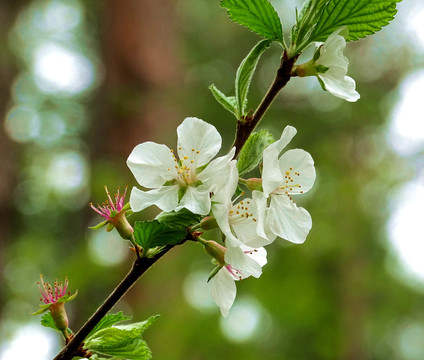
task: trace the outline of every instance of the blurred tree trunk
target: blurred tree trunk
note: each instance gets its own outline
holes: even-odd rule
[[[112,153],[126,159],[134,146],[143,141],[153,138],[152,134],[164,127],[166,123],[178,116],[166,96],[167,91],[175,91],[177,85],[179,65],[177,50],[178,38],[178,28],[174,9],[175,1],[169,0],[158,2],[154,0],[130,0],[123,3],[116,1],[105,2],[103,30],[103,44],[105,71],[105,78],[101,102],[101,116],[94,120],[95,124],[95,135],[100,131],[102,136],[98,137],[97,148],[102,153]]]
[[[104,77],[102,85],[93,104],[95,108],[90,139],[93,169],[99,168],[95,165],[112,166],[123,171],[117,177],[122,186],[132,176],[124,163],[134,146],[146,140],[159,141],[167,137],[167,124],[181,117],[172,100],[179,83],[180,64],[177,50],[179,34],[177,21],[174,9],[175,1],[169,0],[158,2],[154,0],[129,0],[124,2],[114,1],[105,2],[96,9],[89,5],[87,9],[99,24],[101,53],[104,70]],[[93,184],[104,184],[103,174],[94,172],[92,176]],[[118,269],[123,275],[128,271],[127,264]],[[115,280],[104,286],[111,289],[115,284]],[[132,301],[127,296],[125,301]],[[87,314],[77,314],[83,317]],[[93,189],[94,193],[100,189]],[[88,300],[91,295],[86,295]]]

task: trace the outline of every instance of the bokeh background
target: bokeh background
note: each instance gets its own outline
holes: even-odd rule
[[[228,150],[234,137],[235,121],[212,97],[207,87],[213,83],[229,95],[233,92],[233,79],[239,62],[260,38],[230,21],[218,1],[196,0],[150,0],[104,1],[70,0],[2,0],[0,10],[0,224],[0,360],[50,360],[63,344],[58,334],[39,325],[39,318],[29,315],[39,307],[37,281],[41,272],[47,281],[69,277],[71,289],[79,289],[79,297],[68,306],[72,330],[77,330],[129,269],[133,255],[115,233],[89,231],[88,227],[102,220],[87,206],[90,201],[101,203],[105,199],[104,184],[112,190],[136,184],[124,161],[136,144],[149,140],[175,146],[177,125],[187,116],[197,116],[215,125],[224,137],[223,153]],[[210,298],[206,278],[212,266],[200,247],[190,243],[175,249],[150,270],[115,308],[142,320],[155,313],[163,316],[144,334],[156,359],[246,359],[424,360],[424,56],[424,4],[419,0],[408,0],[398,5],[399,12],[392,24],[373,36],[348,45],[346,53],[351,64],[348,74],[355,78],[361,98],[357,103],[348,103],[322,91],[316,79],[293,79],[279,96],[261,124],[277,137],[288,123],[299,130],[291,146],[305,149],[313,155],[318,175],[314,190],[297,200],[311,212],[314,226],[304,245],[297,246],[281,240],[268,247],[268,263],[261,278],[239,282],[237,299],[229,317],[224,320]],[[251,87],[250,106],[254,108],[268,87],[278,66],[281,49],[275,44],[263,57]],[[301,1],[272,1],[282,17],[287,34],[294,21],[294,8]],[[158,213],[152,208],[132,219],[150,219]]]

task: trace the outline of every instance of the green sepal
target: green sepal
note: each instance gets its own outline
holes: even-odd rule
[[[33,315],[37,315],[41,314],[45,312],[49,309],[52,304],[40,304],[40,309],[37,311],[31,314]]]
[[[73,300],[78,294],[78,290],[76,290],[74,294],[70,295],[65,295],[60,298],[57,302],[60,303],[65,302],[69,302]]]
[[[207,280],[208,283],[212,278],[216,276],[218,272],[222,269],[223,265],[219,265],[215,267],[210,274]]]
[[[209,86],[209,88],[213,95],[216,100],[227,110],[237,117],[236,112],[236,100],[234,96],[229,97],[225,95],[213,84]]]
[[[317,65],[319,66],[315,66],[315,68],[318,74],[319,73],[326,73],[329,69],[330,68],[323,65]]]
[[[318,76],[317,77],[317,78],[321,87],[324,91],[327,91],[327,88],[326,90],[325,85],[322,79]]]
[[[185,194],[187,190],[187,188],[185,187],[180,187],[178,190],[178,201],[179,203]]]
[[[280,19],[276,11],[268,0],[221,0],[221,7],[226,8],[229,16],[233,21],[243,26],[267,39],[283,43],[283,33]]]
[[[143,248],[143,253],[147,254],[148,250],[155,247],[161,246],[172,245],[176,245],[182,242],[186,238],[187,232],[186,230],[176,228],[168,226],[164,223],[160,223],[157,219],[152,221],[136,222],[134,225],[134,238],[135,242]]]
[[[239,176],[251,171],[262,161],[263,153],[264,149],[275,141],[274,137],[266,130],[261,130],[261,131],[251,134],[242,149],[239,156],[237,163],[237,168],[239,172]]]
[[[235,83],[236,103],[236,117],[240,120],[245,114],[247,102],[247,96],[252,78],[255,71],[260,58],[263,53],[270,47],[271,41],[269,40],[263,40],[256,44],[255,46],[243,60],[238,68],[236,75]]]
[[[321,49],[322,45],[318,47],[317,47],[314,53],[313,60],[313,62],[316,62],[319,58],[321,55]]]
[[[104,220],[106,221],[101,222],[98,224],[92,227],[88,227],[90,228],[88,229],[97,230],[107,225],[109,220]]]
[[[237,187],[235,191],[235,196],[237,196],[237,197],[243,194],[244,192],[242,188],[238,185],[237,186]]]
[[[114,225],[113,224],[109,222],[107,225],[107,229],[105,229],[109,232],[113,230],[114,229]]]
[[[159,317],[156,315],[143,322],[140,322],[127,325],[120,325],[108,327],[97,332],[85,340],[84,344],[84,348],[101,355],[106,355],[110,356],[114,359],[141,360],[146,360],[151,359],[152,355],[151,352],[146,343],[141,336],[146,329]]]
[[[127,203],[122,207],[121,212],[124,211],[130,210],[131,209],[130,204],[129,202]]]

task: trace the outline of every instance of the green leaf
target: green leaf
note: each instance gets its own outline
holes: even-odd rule
[[[171,245],[175,245],[179,243],[186,238],[187,231],[171,227],[159,222],[157,219],[152,221],[136,222],[134,228],[134,234],[135,242],[142,247],[145,253],[147,253],[148,249],[159,246]]]
[[[246,57],[241,63],[237,71],[236,76],[235,84],[236,100],[236,115],[238,119],[245,115],[245,110],[247,102],[247,96],[252,78],[259,60],[264,51],[270,47],[271,41],[269,40],[262,40],[252,49]]]
[[[141,337],[143,333],[159,316],[151,316],[147,321],[126,325],[121,325],[109,327],[98,331],[87,339],[84,343],[84,347],[99,354],[112,356],[115,359],[144,360],[151,359],[152,355],[151,352],[146,343]]]
[[[299,13],[296,9],[296,23],[292,30],[292,42],[298,44],[302,42],[305,37],[308,38],[315,26],[321,14],[324,7],[330,0],[309,0],[304,3]]]
[[[61,333],[61,331],[57,329],[56,325],[55,324],[51,313],[50,312],[43,315],[43,317],[41,319],[41,325],[45,327],[51,328]],[[71,335],[72,332],[68,327],[68,331]]]
[[[349,33],[347,41],[360,39],[375,33],[380,30],[392,20],[397,12],[396,4],[402,0],[330,0],[324,8],[318,21],[310,37],[310,41],[325,41],[331,33],[343,26],[347,26]]]
[[[57,328],[54,323],[54,321],[51,313],[49,312],[42,316],[41,321],[41,325],[45,327],[48,327],[60,332]]]
[[[235,97],[228,97],[221,92],[217,88],[214,84],[213,84],[209,86],[209,87],[214,97],[225,109],[229,111],[233,114],[235,115],[236,107],[236,101]]]
[[[112,326],[118,323],[124,321],[129,320],[133,317],[129,316],[124,316],[122,312],[122,311],[115,314],[109,314],[105,315],[89,334],[87,337],[89,337],[97,332],[101,330]]]
[[[242,149],[240,153],[239,158],[237,162],[237,167],[240,175],[248,172],[252,170],[261,162],[263,155],[263,150],[275,141],[272,135],[266,130],[262,130],[252,134],[248,139]]]
[[[221,6],[227,9],[229,17],[234,21],[267,39],[275,41],[283,42],[282,27],[278,14],[268,0],[221,0]]]
[[[172,228],[183,231],[186,231],[187,228],[200,222],[203,216],[195,214],[184,208],[177,212],[171,211],[173,212],[161,212],[156,218],[160,223]]]

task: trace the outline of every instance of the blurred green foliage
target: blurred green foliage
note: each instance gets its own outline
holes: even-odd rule
[[[268,247],[268,263],[261,278],[240,282],[235,306],[229,319],[221,319],[218,310],[205,295],[207,274],[213,268],[202,248],[191,243],[177,248],[163,258],[142,278],[116,308],[140,321],[155,313],[162,315],[144,336],[156,359],[306,359],[400,359],[411,360],[424,358],[424,298],[421,284],[406,284],[393,274],[400,271],[386,232],[392,195],[397,187],[415,176],[414,163],[398,156],[386,141],[389,117],[397,98],[398,85],[407,73],[422,68],[423,62],[404,30],[407,19],[400,4],[400,15],[393,24],[367,40],[348,44],[348,56],[352,65],[349,74],[356,79],[361,100],[350,104],[321,91],[316,79],[292,79],[266,115],[261,125],[278,137],[285,125],[295,126],[299,132],[291,144],[311,153],[316,163],[318,178],[313,190],[298,201],[312,214],[313,228],[304,245],[296,246],[281,240]],[[16,12],[16,20],[9,32],[7,65],[17,74],[10,85],[11,97],[4,117],[6,133],[13,141],[13,175],[16,183],[11,196],[9,237],[3,240],[2,284],[0,337],[6,349],[17,328],[35,320],[28,315],[38,307],[36,281],[41,271],[48,279],[69,277],[71,290],[79,289],[79,296],[69,307],[70,326],[75,332],[129,269],[133,255],[116,233],[92,233],[87,227],[100,221],[86,204],[104,201],[103,184],[110,188],[137,185],[125,165],[126,157],[134,145],[145,140],[175,144],[175,127],[187,116],[196,116],[215,125],[224,137],[223,152],[231,146],[236,125],[233,117],[213,99],[207,87],[213,83],[226,94],[233,93],[234,76],[239,63],[258,40],[257,36],[231,22],[217,4],[202,0],[166,1],[162,22],[175,21],[172,36],[178,39],[178,51],[165,60],[160,50],[167,46],[166,36],[160,36],[161,23],[152,31],[145,29],[144,37],[158,37],[159,53],[143,53],[141,58],[157,57],[152,62],[178,63],[175,81],[154,81],[145,74],[139,80],[128,68],[114,73],[113,51],[125,49],[126,36],[114,41],[111,27],[128,24],[122,31],[137,31],[137,12],[131,19],[135,23],[113,17],[128,15],[116,12],[111,4],[83,1],[35,0],[23,4]],[[249,107],[258,103],[269,85],[279,63],[280,47],[274,44],[261,60],[249,94]],[[294,18],[293,1],[274,2],[284,21]],[[155,209],[132,216],[132,221],[155,217]],[[46,44],[60,56],[50,59],[44,53]],[[154,1],[143,10],[156,14]],[[150,119],[148,111],[169,116]],[[62,72],[78,71],[74,77]],[[66,67],[53,69],[57,62]],[[63,345],[58,337],[56,350]]]

